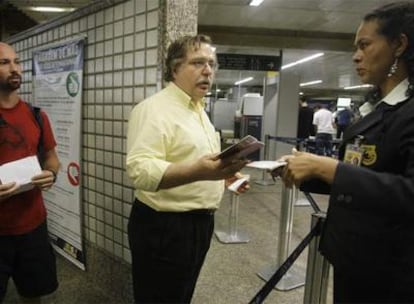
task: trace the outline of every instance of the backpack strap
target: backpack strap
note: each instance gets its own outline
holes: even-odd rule
[[[43,136],[43,121],[41,113],[41,109],[42,108],[38,107],[31,105],[33,104],[27,103],[40,129],[40,134],[38,143],[37,148],[37,156],[41,165],[43,164],[44,159],[44,155]]]

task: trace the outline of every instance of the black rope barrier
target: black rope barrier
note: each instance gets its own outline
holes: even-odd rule
[[[307,199],[310,203],[312,207],[315,210],[313,211],[317,213],[321,212],[321,210],[316,202],[310,194],[309,192],[303,192],[303,193]]]
[[[286,273],[303,251],[315,236],[319,235],[321,230],[322,225],[322,221],[319,219],[317,223],[306,236],[280,267],[276,271],[272,276],[261,289],[253,298],[248,304],[261,304],[272,290],[275,286]]]

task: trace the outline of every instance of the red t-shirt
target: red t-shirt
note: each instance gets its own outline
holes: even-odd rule
[[[27,104],[20,99],[18,103],[15,107],[8,109],[0,108],[0,165],[12,161],[37,154],[37,146],[40,135],[40,128],[31,110]],[[41,191],[39,188],[35,187],[34,189],[14,195],[6,200],[0,202],[0,235],[14,235],[23,234],[31,231],[44,221],[46,217],[46,212]],[[46,115],[42,110],[41,113],[43,124],[43,143],[44,151],[52,150],[56,145],[50,123]]]

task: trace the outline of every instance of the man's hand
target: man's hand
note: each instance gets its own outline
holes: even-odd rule
[[[244,177],[248,177],[245,181],[240,184],[234,193],[239,194],[244,193],[250,189],[249,180],[249,176],[244,175],[239,172],[237,172],[234,176],[225,180],[225,185],[227,189],[231,184]]]
[[[41,174],[34,176],[31,181],[32,181],[33,185],[37,186],[38,187],[42,190],[47,190],[51,188],[54,183],[54,175],[52,171],[48,170],[43,170]]]
[[[198,181],[207,180],[221,180],[231,178],[250,161],[243,159],[219,159],[216,154],[209,154],[203,156],[196,160],[190,163],[173,163],[167,168],[159,185],[159,189],[166,189]]]
[[[12,182],[10,183],[4,184],[0,184],[0,202],[1,202],[5,200],[11,196],[19,189],[20,185],[19,186],[16,182]]]

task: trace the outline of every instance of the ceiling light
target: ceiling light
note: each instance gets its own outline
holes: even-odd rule
[[[45,7],[39,6],[37,7],[27,7],[28,11],[29,10],[40,12],[58,12],[56,13],[65,12],[70,12],[75,10],[75,8],[67,7]]]
[[[233,84],[235,85],[239,85],[246,82],[250,81],[254,79],[253,77],[249,77],[238,81]]]
[[[372,85],[368,84],[364,84],[362,85],[350,86],[344,87],[344,90],[349,90],[363,88],[369,88],[373,87]]]
[[[316,80],[314,81],[307,82],[303,83],[300,83],[300,87],[313,85],[316,84],[322,83],[322,80]]]
[[[285,69],[289,68],[302,63],[315,59],[324,55],[324,53],[319,53],[312,55],[296,61],[285,65],[281,67],[282,70]]]
[[[249,6],[257,6],[261,5],[264,0],[251,0],[249,4]]]

